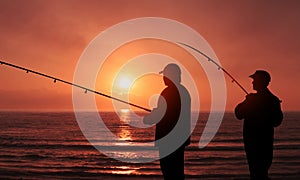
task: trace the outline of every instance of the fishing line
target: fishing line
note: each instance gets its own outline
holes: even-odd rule
[[[12,67],[16,69],[20,69],[26,71],[26,73],[31,73],[48,78],[53,80],[54,83],[59,82],[60,82],[73,86],[77,87],[84,90],[85,93],[90,92],[94,93],[98,95],[104,96],[104,97],[108,98],[124,103],[135,107],[146,111],[149,112],[151,112],[151,110],[135,104],[131,103],[128,102],[111,96],[85,87],[80,85],[69,82],[62,79],[51,76],[43,73],[39,72],[26,68],[9,63],[8,62],[0,61],[1,66],[2,65],[6,65]]]
[[[66,81],[62,79],[58,78],[39,72],[26,68],[9,63],[8,62],[0,61],[1,66],[2,65],[6,65],[14,68],[19,69],[26,71],[26,73],[31,73],[51,79],[53,79],[53,82],[56,83],[57,81],[73,86],[77,87],[84,90],[86,92],[84,93],[90,92],[94,93],[98,95],[104,96],[104,97],[108,98],[124,103],[149,112],[151,112],[151,110],[135,104],[119,99],[103,93],[87,88],[83,86]],[[211,62],[217,66],[218,70],[221,70],[231,78],[232,82],[232,83],[236,83],[247,95],[249,94],[241,84],[226,70],[219,64],[207,55],[199,50],[191,46],[181,42],[177,42],[177,43],[187,47],[197,52],[208,59],[209,62]]]
[[[220,65],[215,61],[207,55],[199,50],[191,46],[181,42],[177,42],[177,43],[187,47],[197,52],[208,59],[208,61],[213,63],[214,64],[218,67],[218,70],[221,70],[231,78],[232,82],[232,83],[236,83],[246,94],[247,95],[249,94],[241,84],[226,70]]]

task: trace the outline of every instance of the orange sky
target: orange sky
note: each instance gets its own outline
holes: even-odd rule
[[[89,1],[79,0],[70,2],[61,0],[43,1],[0,0],[0,21],[1,27],[0,58],[11,63],[23,66],[67,80],[72,81],[75,68],[81,54],[92,39],[107,28],[120,22],[134,18],[145,17],[162,17],[176,20],[193,28],[205,38],[214,50],[222,65],[226,69],[250,92],[251,88],[251,80],[247,77],[257,69],[265,69],[269,71],[272,77],[270,88],[279,98],[283,100],[282,106],[284,110],[299,110],[300,95],[297,95],[300,90],[299,80],[300,76],[299,60],[300,34],[299,12],[300,2],[296,0],[284,1],[244,1],[234,0],[224,1],[220,0],[211,2],[194,0],[195,1],[167,0],[162,1],[148,0],[139,0],[123,1],[111,0]],[[51,80],[46,79],[9,68],[0,66],[0,110],[72,110],[72,90],[70,86],[57,83],[53,84]],[[232,111],[236,104],[244,99],[244,93],[226,77],[227,85],[227,110]],[[194,77],[203,83],[200,96],[202,110],[208,110],[210,106],[210,100],[209,87],[204,83],[206,78],[200,73]],[[109,100],[97,96],[97,103],[104,109],[109,109]],[[139,104],[147,106],[147,98],[130,98]],[[96,88],[110,94],[109,87],[97,84]],[[151,44],[146,44],[150,51],[161,51],[165,52],[168,50],[151,48]],[[113,78],[106,73],[106,80]],[[126,57],[122,51],[116,52]],[[160,76],[152,78],[158,80]],[[138,47],[138,43],[132,46]],[[162,88],[162,84],[157,86]]]

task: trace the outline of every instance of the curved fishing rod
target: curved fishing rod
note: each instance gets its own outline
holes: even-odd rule
[[[218,70],[221,70],[231,78],[233,83],[235,82],[246,94],[247,95],[249,94],[241,84],[231,75],[220,65],[215,61],[207,55],[199,50],[191,46],[181,42],[177,42],[177,43],[187,47],[197,52],[207,58],[209,62],[211,62],[215,64],[218,68]]]
[[[146,111],[151,112],[151,110],[138,105],[133,104],[111,96],[109,95],[104,94],[88,88],[70,82],[45,74],[32,70],[19,66],[2,61],[0,61],[1,66],[2,65],[6,65],[14,68],[19,69],[26,71],[26,73],[30,73],[28,72],[35,74],[51,79],[53,79],[54,83],[58,82],[57,81],[73,86],[80,88],[86,91],[85,92],[85,93],[90,92],[106,97],[111,99],[116,100],[123,103],[133,106]]]

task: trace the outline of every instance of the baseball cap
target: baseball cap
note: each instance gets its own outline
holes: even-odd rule
[[[166,66],[165,67],[162,71],[159,72],[159,74],[163,74],[168,76],[169,75],[174,75],[172,76],[177,75],[181,75],[181,71],[178,65],[173,63],[171,63]]]
[[[267,71],[263,70],[256,70],[254,74],[250,75],[249,77],[253,79],[264,80],[267,82],[270,82],[271,81],[271,77],[269,73]]]

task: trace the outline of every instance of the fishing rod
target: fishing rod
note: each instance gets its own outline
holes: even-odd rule
[[[221,70],[226,74],[232,79],[232,83],[236,83],[246,94],[247,95],[249,94],[241,84],[226,70],[220,65],[215,61],[207,55],[199,50],[191,46],[181,42],[177,42],[177,43],[187,47],[197,52],[207,58],[209,62],[211,62],[217,66],[219,71],[220,70]]]
[[[49,75],[32,70],[19,66],[9,63],[2,61],[0,61],[1,66],[2,65],[6,65],[14,68],[19,69],[26,71],[26,73],[31,73],[35,74],[51,79],[53,79],[54,83],[58,82],[58,81],[69,85],[77,87],[81,89],[85,90],[85,93],[90,92],[106,97],[123,103],[130,105],[135,107],[146,111],[151,112],[151,110],[135,104],[131,103],[128,102],[102,93],[85,87],[80,85],[69,82]]]

